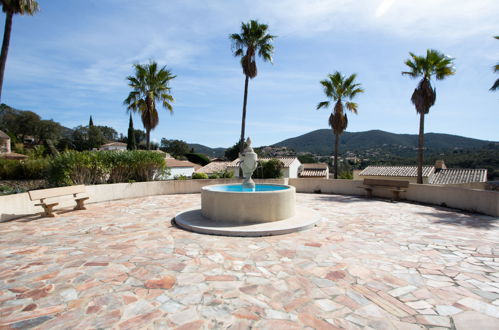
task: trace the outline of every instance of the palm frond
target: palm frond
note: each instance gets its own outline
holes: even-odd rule
[[[325,108],[329,107],[330,102],[328,101],[323,101],[319,103],[318,104],[316,108],[316,110],[319,110],[321,108]]]

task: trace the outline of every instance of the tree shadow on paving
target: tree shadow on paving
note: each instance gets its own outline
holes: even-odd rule
[[[499,229],[499,218],[488,216],[469,213],[463,213],[463,211],[458,211],[454,212],[439,210],[435,213],[429,212],[418,212],[418,214],[425,216],[435,224],[443,224],[457,226],[462,226],[470,228],[483,229],[491,230],[492,229]]]
[[[317,198],[322,201],[327,202],[351,203],[362,202],[367,202],[367,203],[384,201],[387,202],[392,202],[388,199],[378,199],[376,198],[370,199],[363,196],[357,195],[359,196],[336,195],[330,195],[316,194]]]

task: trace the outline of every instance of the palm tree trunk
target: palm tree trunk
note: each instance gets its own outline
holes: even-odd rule
[[[425,113],[421,111],[420,116],[419,135],[418,142],[418,146],[417,167],[417,181],[418,185],[423,183],[423,179],[422,174],[423,176],[424,148],[424,119]]]
[[[243,103],[242,121],[241,128],[240,148],[240,153],[243,153],[244,149],[245,128],[246,114],[247,100],[248,88],[249,76],[246,75],[245,80],[244,98]]]
[[[335,134],[335,142],[334,161],[334,179],[337,179],[338,177],[338,160],[339,142],[339,138],[340,138],[339,134]]]
[[[13,13],[7,11],[6,16],[4,34],[1,52],[0,57],[0,100],[2,99],[1,98],[3,83],[5,69],[7,58],[8,50],[10,42],[10,40],[12,25]]]
[[[146,146],[147,150],[150,150],[150,129],[146,129]]]

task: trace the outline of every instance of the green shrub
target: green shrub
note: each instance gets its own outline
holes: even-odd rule
[[[58,155],[52,159],[49,174],[49,182],[55,185],[92,184],[144,181],[159,179],[165,175],[166,170],[164,158],[161,154],[153,152],[143,151],[85,151],[81,152],[73,151],[67,151]]]
[[[187,180],[187,177],[184,175],[175,175],[174,180]]]
[[[211,174],[210,174],[208,178],[211,179],[218,179],[220,178],[219,174],[215,173]]]
[[[283,174],[282,173],[283,163],[277,159],[271,159],[267,161],[259,161],[257,168],[253,174],[253,178],[267,179],[276,178],[281,178]]]
[[[191,162],[203,166],[204,166],[210,163],[210,161],[208,157],[206,155],[197,153],[187,153],[183,155]]]
[[[45,178],[49,165],[49,161],[46,159],[36,159],[16,160],[12,160],[4,159],[0,158],[0,179],[7,180],[28,180],[41,179]]]
[[[233,171],[229,171],[225,170],[218,173],[218,174],[220,178],[232,178],[234,177],[234,173]]]
[[[207,174],[205,173],[198,173],[196,172],[192,174],[192,179],[207,179],[209,178]]]

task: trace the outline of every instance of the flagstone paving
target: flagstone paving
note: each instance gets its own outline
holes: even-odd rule
[[[499,219],[436,207],[333,195],[297,194],[297,205],[314,209],[321,214],[324,221],[312,230],[274,237],[250,238],[210,236],[192,233],[173,227],[169,221],[177,212],[200,205],[200,194],[158,196],[91,204],[86,211],[68,212],[57,218],[23,219],[0,224],[0,328],[77,329],[115,328],[120,329],[312,329],[420,329],[499,329]]]

